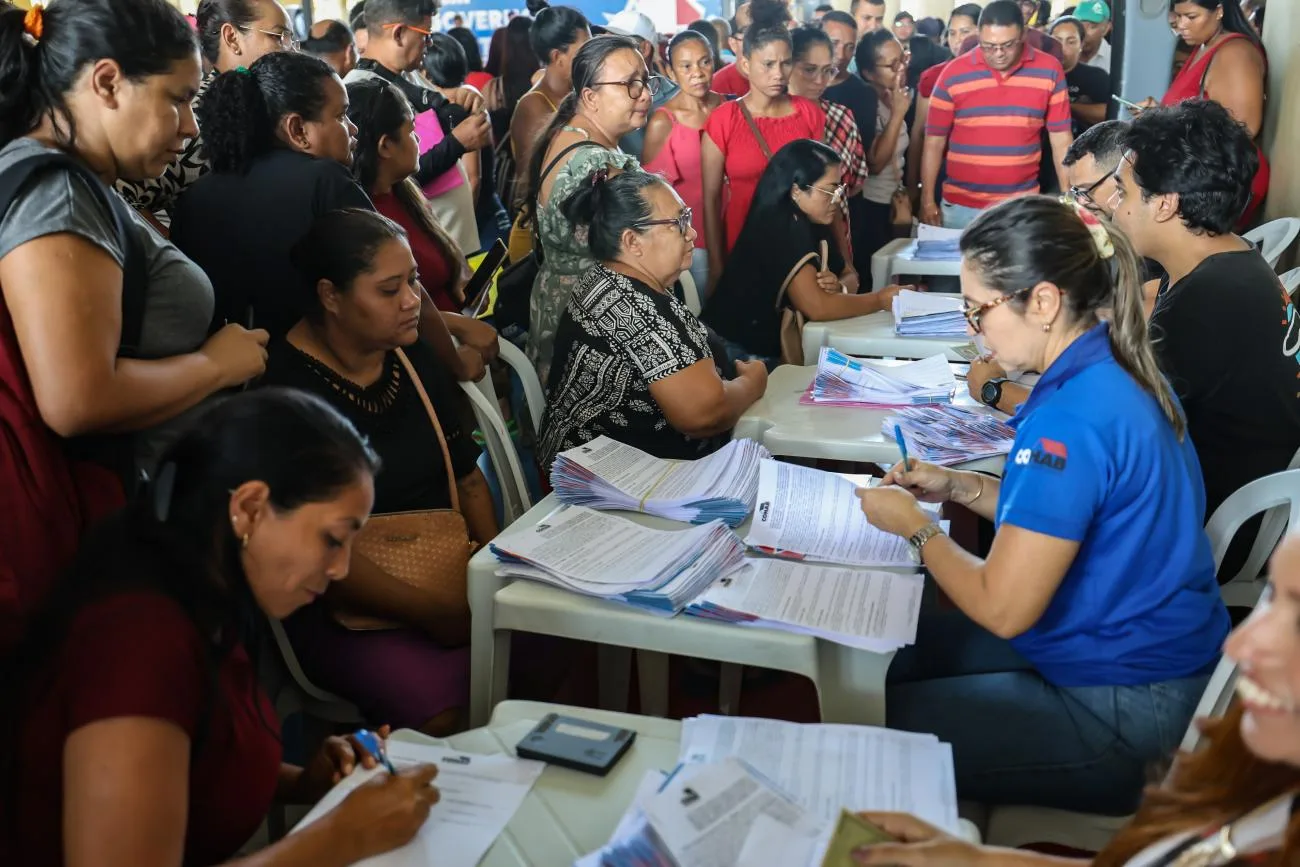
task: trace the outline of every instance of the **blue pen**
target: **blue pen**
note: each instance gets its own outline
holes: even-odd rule
[[[378,736],[368,730],[362,729],[355,732],[355,738],[362,747],[385,766],[391,775],[397,775],[395,769],[383,748]]]
[[[910,467],[907,449],[904,437],[900,426],[896,424],[894,427],[894,433],[896,441],[901,453],[903,466],[905,472],[910,472]]]

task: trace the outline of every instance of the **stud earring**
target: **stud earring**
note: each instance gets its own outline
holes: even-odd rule
[[[1051,332],[1051,323],[1043,323],[1042,328],[1043,332]]]
[[[241,539],[241,546],[244,550],[248,548],[249,540],[249,533],[244,533]]]

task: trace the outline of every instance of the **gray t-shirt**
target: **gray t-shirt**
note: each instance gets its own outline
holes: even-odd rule
[[[135,225],[147,263],[148,284],[146,288],[139,356],[146,359],[160,359],[193,352],[204,343],[213,314],[214,300],[212,285],[205,273],[133,211]],[[73,234],[101,248],[122,266],[125,260],[112,216],[84,179],[64,172],[47,170],[27,185],[0,219],[0,259],[27,242],[53,234]],[[173,441],[184,422],[198,411],[198,405],[180,416],[136,434],[135,453],[137,467],[151,473],[162,451]],[[0,150],[0,171],[23,158],[49,149],[30,138],[19,138]]]

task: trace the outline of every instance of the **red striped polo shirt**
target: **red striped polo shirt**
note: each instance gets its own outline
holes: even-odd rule
[[[1049,55],[1026,45],[1020,63],[1006,74],[989,69],[981,50],[976,49],[952,61],[943,70],[932,94],[925,135],[947,138],[946,177],[942,198],[953,205],[982,209],[1009,198],[1038,192],[1042,131],[1070,133],[1072,124],[1065,73],[1060,63]]]

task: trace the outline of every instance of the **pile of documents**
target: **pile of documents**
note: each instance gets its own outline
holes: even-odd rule
[[[872,527],[864,517],[856,490],[864,485],[833,473],[765,459],[760,465],[758,498],[753,521],[745,543],[759,552],[784,558],[863,567],[915,567],[917,561],[907,540]],[[947,522],[940,522],[940,526],[947,531]]]
[[[475,867],[504,830],[545,768],[543,762],[514,758],[505,754],[471,755],[446,747],[389,740],[385,749],[391,762],[399,772],[421,764],[434,764],[439,770],[434,782],[441,795],[414,839],[403,847],[366,860],[365,867],[421,867],[435,863],[441,867]],[[369,770],[356,769],[325,795],[294,829],[297,833],[337,807],[354,789],[389,771],[380,767]]]
[[[918,229],[918,237],[904,252],[903,257],[917,261],[961,261],[960,243],[961,230],[949,229],[921,224]]]
[[[688,614],[744,626],[760,627],[809,635],[854,648],[880,653],[892,652],[915,642],[924,585],[923,576],[757,558],[750,558],[744,567],[720,578],[686,609]]]
[[[904,289],[893,298],[892,306],[895,333],[901,336],[928,337],[961,337],[966,335],[968,324],[963,312],[964,301],[961,295],[924,293]]]
[[[942,353],[926,359],[899,364],[889,364],[852,358],[833,348],[821,347],[817,370],[808,395],[812,403],[824,405],[849,406],[905,406],[951,402],[958,383]]]
[[[703,716],[683,720],[680,760],[687,764],[717,762],[732,756],[743,757],[753,770],[790,796],[795,803],[824,822],[833,822],[841,810],[907,812],[951,833],[959,831],[952,748],[931,735],[864,726],[824,724],[800,724],[771,720],[717,716]]]
[[[563,505],[526,531],[502,535],[489,546],[502,564],[497,571],[498,576],[532,579],[591,596],[621,601],[664,615],[676,614],[717,579],[742,565],[744,547],[738,536],[720,520],[682,530],[656,530],[608,513],[579,506]]]
[[[946,466],[983,458],[1008,454],[1013,446],[1015,434],[1013,429],[987,412],[947,406],[943,407],[914,407],[901,409],[882,420],[882,433],[893,436],[895,426],[901,429],[910,458]]]
[[[598,509],[619,509],[643,512],[698,525],[719,519],[732,526],[741,524],[751,511],[756,493],[758,461],[771,455],[760,445],[749,439],[734,440],[712,455],[693,461],[674,461],[661,459],[604,436],[556,456],[551,473],[551,483],[560,502]]]

